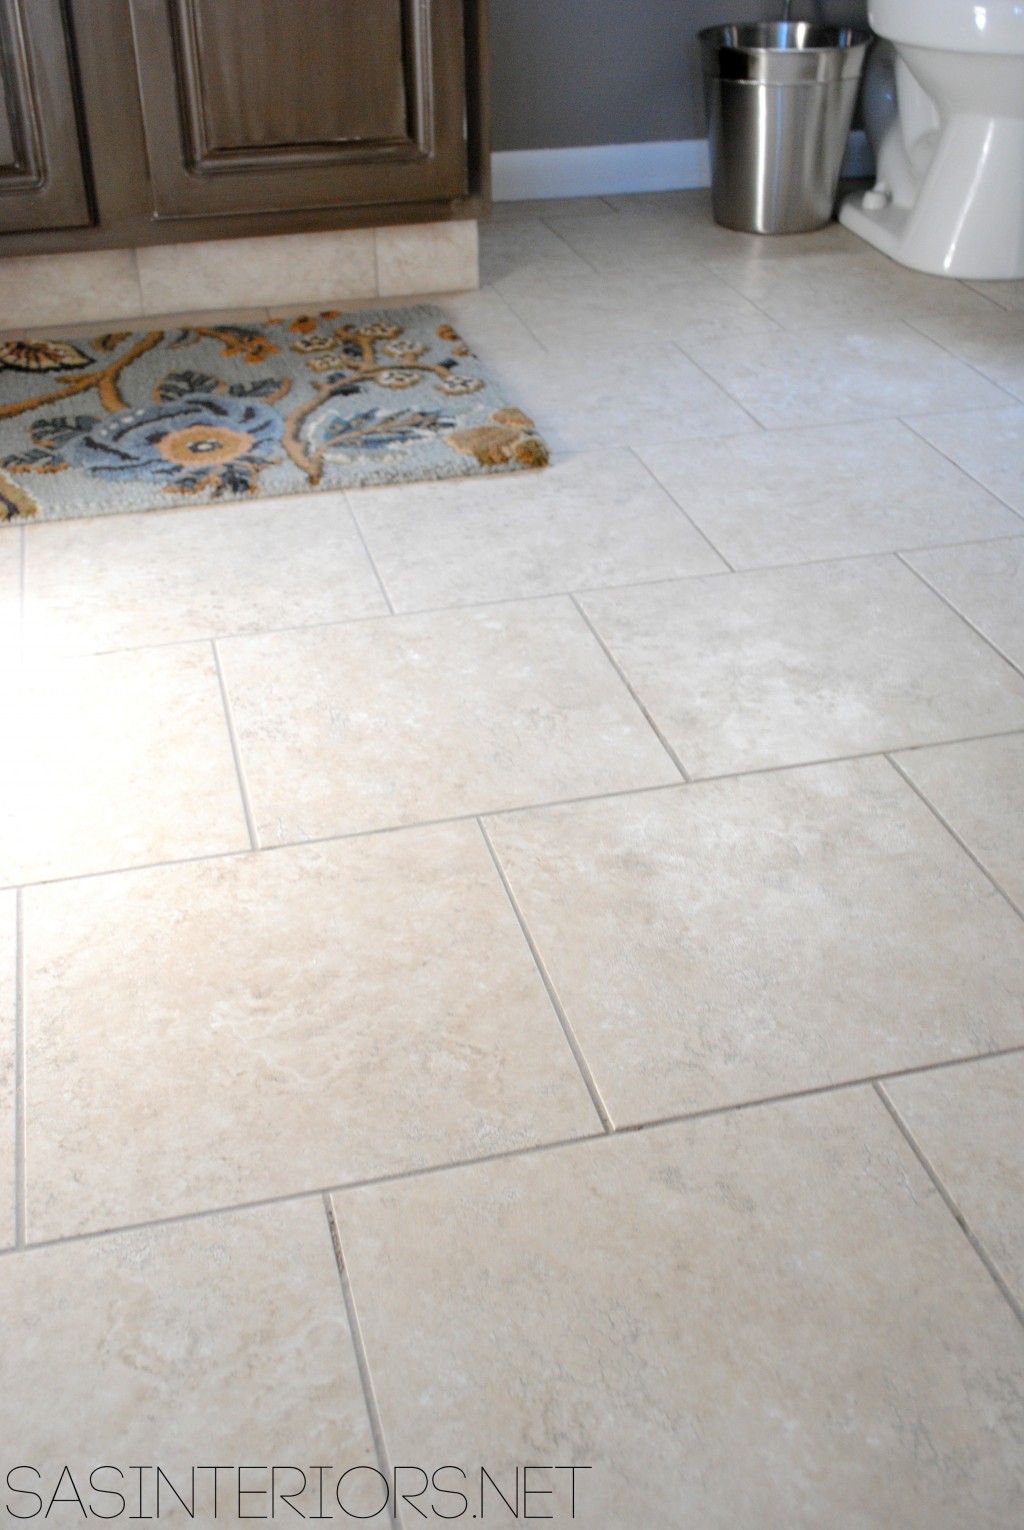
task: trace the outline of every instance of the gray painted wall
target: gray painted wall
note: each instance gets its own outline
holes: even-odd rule
[[[783,0],[491,0],[492,146],[495,151],[679,140],[704,137],[706,128],[697,31],[713,23],[780,19]],[[866,0],[793,0],[793,18],[866,25]]]

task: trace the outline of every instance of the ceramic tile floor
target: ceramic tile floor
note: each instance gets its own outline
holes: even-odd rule
[[[453,318],[556,449],[548,472],[28,527],[0,533],[4,791],[0,842],[0,1521],[47,1509],[51,1525],[148,1513],[175,1524],[328,1516],[338,1523],[507,1523],[536,1519],[603,1530],[1008,1530],[1024,1520],[1024,329],[1019,286],[945,283],[896,268],[840,229],[766,242],[715,227],[702,192],[499,207],[483,234],[484,288],[446,301]]]

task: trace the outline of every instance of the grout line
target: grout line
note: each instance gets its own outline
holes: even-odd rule
[[[982,1263],[1019,1323],[1024,1327],[1024,1308],[1006,1281],[981,1239],[972,1229],[966,1216],[914,1135],[881,1082],[876,1082],[873,1087],[879,1099],[963,1233],[966,1239]]]
[[[1004,1057],[1024,1056],[1024,1042],[1007,1047],[894,1069],[881,1074],[871,1074],[824,1084],[812,1085],[779,1093],[647,1119],[639,1122],[623,1124],[616,1128],[616,1137],[656,1130],[731,1114],[771,1107],[786,1103],[875,1086],[888,1080],[914,1077]]]
[[[995,489],[985,483],[955,458],[943,447],[928,438],[915,422],[923,422],[933,419],[941,419],[944,414],[955,413],[960,411],[936,411],[928,414],[913,414],[901,415],[897,417],[898,422],[913,433],[918,439],[927,445],[983,491],[1020,518],[1024,520],[1024,510],[1012,504]],[[1024,399],[1015,400],[1020,408],[1024,408]],[[991,408],[1004,408],[1000,405]]]
[[[211,643],[220,690],[224,714],[245,820],[251,850],[258,851],[260,847],[257,827],[240,752],[223,666],[217,640],[212,638]]]
[[[328,1192],[324,1192],[322,1199],[349,1324],[351,1338],[361,1382],[379,1468],[388,1483],[394,1482],[392,1467],[356,1304],[344,1258],[340,1232]],[[397,1502],[389,1515],[392,1525],[397,1525]]]
[[[942,542],[935,542],[854,552],[836,553],[793,561],[740,565],[731,571],[738,574],[765,574],[794,569],[819,567],[824,565],[897,558],[938,551],[954,550],[966,547],[985,546],[1006,541],[1014,542],[1024,535],[1024,525],[1020,531],[1004,530],[985,536],[975,536]],[[603,588],[618,589],[630,586],[611,586]],[[686,577],[714,577],[714,575],[703,575]],[[576,593],[591,593],[584,589]],[[673,582],[667,579],[656,582]],[[737,440],[750,439],[740,436]],[[997,506],[1004,503],[996,500]]]
[[[593,262],[573,246],[569,238],[559,230],[554,228],[550,222],[542,216],[539,221],[547,230],[561,240],[571,254],[585,265],[592,274],[601,274],[599,267],[595,266]]]
[[[811,1085],[805,1088],[623,1124],[609,1131],[558,1139],[410,1169],[399,1170],[362,1179],[305,1189],[153,1219],[43,1239],[18,1248],[0,1248],[0,1261],[18,1254],[26,1254],[138,1232],[170,1227],[289,1204],[389,1185],[408,1183],[446,1173],[529,1158],[576,1147],[606,1143],[619,1138],[704,1120],[872,1086],[894,1079],[916,1077],[1001,1058],[1024,1057],[1024,1042],[1013,1045],[914,1065],[827,1084]]]
[[[992,652],[1024,679],[1024,665],[1017,662],[999,648],[997,644],[970,618],[954,604],[952,600],[927,579],[925,575],[906,559],[909,557],[899,553],[895,555],[923,586],[936,596],[955,616],[977,635]],[[1007,540],[1016,541],[1015,537]]]
[[[956,285],[964,292],[971,292],[989,302],[997,312],[1009,313],[1013,311],[1004,305],[987,291],[983,291],[976,280],[967,278],[956,278]],[[911,319],[903,319],[907,323],[911,323]],[[973,316],[969,313],[964,316],[969,318]],[[959,317],[952,314],[948,317]],[[928,314],[921,317],[927,318]]]
[[[769,311],[762,301],[752,297],[738,283],[742,278],[742,272],[738,271],[731,265],[729,269],[734,272],[734,280],[720,269],[715,269],[709,262],[705,262],[710,274],[718,281],[728,288],[743,301],[749,304],[767,319],[774,327],[788,332],[790,328]],[[717,265],[722,265],[718,260]]]
[[[390,615],[400,620],[481,610],[496,606],[514,606],[550,600],[572,600],[577,596],[656,587],[699,579],[725,578],[727,574],[744,575],[770,574],[787,570],[910,556],[918,554],[1016,541],[1024,532],[1002,531],[991,535],[873,550],[832,554],[790,561],[731,565],[667,489],[663,489],[726,566],[721,570],[710,570],[697,574],[672,574],[650,579],[631,579],[624,583],[586,585],[443,604],[394,609],[371,554],[366,548],[390,611],[340,617],[329,620],[283,626],[267,626],[234,632],[200,633],[182,638],[95,649],[70,649],[40,661],[40,667],[56,668],[82,660],[195,646],[200,644],[305,634],[389,620]],[[619,444],[608,450],[637,457],[647,472],[663,487],[639,453],[642,449]],[[599,447],[585,447],[557,453],[565,461],[599,452]],[[742,442],[750,438],[748,432],[713,439]],[[995,500],[1016,515],[1014,508],[988,490]],[[363,532],[352,509],[358,532]]]
[[[628,449],[634,458],[658,486],[670,499],[684,519],[700,537],[731,574],[736,572],[734,565],[725,557],[709,536],[693,518],[685,507],[668,488],[641,454],[644,448],[631,446]]]
[[[27,1112],[26,1079],[24,929],[23,889],[16,890],[15,961],[14,990],[15,1097],[14,1150],[15,1249],[24,1249],[27,1242],[26,1181]]]
[[[544,985],[561,1027],[605,1132],[614,1133],[615,1127],[585,1054],[558,996],[554,983],[538,948],[485,825],[478,819],[478,827]]]
[[[615,658],[574,594],[572,601],[584,622],[629,693],[665,751],[685,782],[690,782],[691,778],[679,757],[668,741]]]
[[[803,431],[850,427],[894,421],[906,424],[910,416],[872,410],[831,418],[803,418],[790,423],[774,422],[767,425],[757,419],[740,399],[729,392],[729,397],[753,419],[762,433],[773,435],[784,435]],[[1001,404],[966,406],[957,412],[976,414],[983,414],[1005,406]],[[706,371],[707,376],[726,392],[725,384]],[[687,351],[682,352],[696,365],[700,365],[699,361]],[[754,436],[754,432],[743,432],[746,437]]]
[[[699,786],[705,783],[744,779],[872,759],[890,759],[890,754],[895,752],[908,753],[923,750],[1018,736],[1024,733],[1024,726],[982,734],[966,736],[953,739],[937,739],[905,745],[897,745],[843,755],[824,756],[817,758],[749,768],[736,771],[694,776],[690,784]]]
[[[561,798],[538,802],[523,802],[509,807],[477,810],[441,818],[383,825],[340,833],[259,845],[254,848],[259,855],[355,841],[362,839],[473,822],[480,816],[491,818],[517,813],[608,800],[660,791],[677,789],[683,782],[668,781],[569,798]],[[28,881],[22,884],[27,887],[44,887],[81,882],[108,876],[120,876],[244,858],[254,853],[251,847],[135,865],[122,866],[47,878],[37,882]],[[0,892],[15,890],[16,883],[0,886]],[[800,768],[781,766],[772,769]]]
[[[891,766],[955,841],[961,849],[979,869],[995,890],[1018,916],[1024,919],[1024,911],[1006,891],[993,874],[951,823],[946,818],[902,766],[892,753],[884,756]]]
[[[139,308],[138,313],[140,318],[147,318],[155,316],[147,313],[146,296],[143,283],[143,272],[138,249],[131,249],[131,263],[135,281],[135,288],[138,296]]]
[[[988,373],[979,365],[969,360],[943,341],[930,334],[920,326],[932,319],[956,319],[960,316],[969,322],[973,315],[944,314],[940,312],[932,315],[920,314],[902,318],[903,323],[924,339],[937,346],[956,361],[972,370],[981,378],[1006,394],[1009,399],[1021,402],[1020,398],[1012,393],[1006,386]],[[993,313],[1001,315],[1006,315],[1012,312],[984,293],[978,293],[993,305]],[[958,411],[937,411],[941,412],[960,412]]]
[[[673,340],[669,342],[694,366],[698,369],[713,386],[724,394],[726,398],[743,412],[754,425],[756,431],[745,434],[763,435],[768,433],[770,428],[763,423],[742,400],[730,391],[722,381],[712,375],[696,357],[686,350],[682,343]]]
[[[23,1249],[0,1248],[0,1260],[17,1253],[28,1253],[132,1233],[210,1220],[219,1216],[243,1214],[325,1197],[432,1177],[458,1168],[480,1166],[549,1152],[583,1143],[607,1140],[609,1133],[602,1130],[588,1134],[551,1140],[455,1160],[447,1160],[423,1167],[395,1170],[377,1175],[307,1188],[145,1220],[89,1229],[80,1232],[40,1239],[26,1244]]]
[[[535,342],[544,354],[550,354],[550,347],[543,342],[530,328],[501,290],[492,281],[481,285],[479,292],[492,292],[506,310]],[[473,342],[467,340],[472,349]]]
[[[204,643],[236,642],[271,637],[298,635],[389,621],[389,613],[376,611],[370,613],[288,626],[267,626],[232,632],[202,632],[183,638],[91,650],[69,650],[40,661],[38,668],[54,669],[90,658],[199,646]],[[635,587],[633,583],[625,585],[593,586],[580,591],[555,589],[526,594],[491,597],[445,605],[418,607],[400,611],[392,610],[390,615],[399,620],[507,606],[520,606],[544,601],[571,600],[574,593],[586,593]],[[688,577],[723,577],[722,570],[694,576],[672,575],[655,580],[634,582],[639,585],[673,583]],[[581,453],[561,453],[566,459],[574,458]],[[622,447],[613,449],[627,455],[629,448]]]
[[[551,354],[560,350],[559,342],[546,342],[542,335],[539,335],[525,316],[496,284],[489,284],[502,300],[510,312],[539,346],[545,354]]]
[[[694,786],[816,768],[870,759],[889,759],[889,752],[881,748],[852,754],[816,758],[697,776],[678,782],[668,781],[570,797],[518,803],[507,807],[483,809],[443,818],[380,825],[375,827],[257,846],[257,853],[264,854],[307,848],[475,821],[478,817],[492,819],[520,813],[616,800],[665,791],[676,791],[684,784]],[[242,858],[254,852],[248,847],[231,850],[126,866],[119,866],[23,882],[24,887],[44,887],[86,881],[105,876],[121,876]],[[1024,726],[953,738],[940,738],[911,744],[890,746],[890,750],[902,753],[1022,736]],[[0,891],[15,891],[16,883],[0,885]]]
[[[343,492],[344,501],[354,526],[389,612],[393,616],[398,614],[375,558],[371,551],[354,505],[347,492]]]

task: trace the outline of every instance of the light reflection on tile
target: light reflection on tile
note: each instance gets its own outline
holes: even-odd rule
[[[82,658],[0,674],[0,693],[7,730],[0,740],[0,764],[7,789],[0,810],[0,886],[243,849],[249,842],[213,655],[205,644]]]

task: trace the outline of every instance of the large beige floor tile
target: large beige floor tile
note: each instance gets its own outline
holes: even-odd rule
[[[916,552],[907,556],[907,561],[976,628],[1020,668],[1024,668],[1024,542],[1016,539],[1009,541],[1001,540],[981,545]]]
[[[1002,889],[1024,909],[1024,735],[1018,734],[905,752],[895,756],[901,768],[986,868]]]
[[[749,263],[787,261],[798,255],[821,254],[831,252],[864,253],[864,243],[836,222],[809,233],[788,235],[783,238],[765,237],[725,228],[713,220],[711,191],[709,187],[656,193],[635,193],[610,196],[608,200],[637,233],[652,223],[666,223],[674,228],[680,252],[705,260],[738,257]],[[555,226],[565,233],[559,220]]]
[[[893,558],[866,558],[587,594],[580,600],[642,701],[692,776],[706,776],[942,741],[1024,726],[1024,680],[908,569]]]
[[[653,213],[691,218],[695,221],[711,220],[712,194],[710,186],[702,188],[672,189],[673,190],[610,194],[605,199],[613,209],[647,218]]]
[[[532,356],[543,355],[544,349],[522,321],[492,286],[486,286],[476,291],[447,295],[435,300],[443,309],[459,334],[476,354],[487,364],[490,373],[498,384],[504,382],[504,368],[508,358],[525,353]],[[527,401],[509,397],[511,403],[526,410]]]
[[[48,1505],[66,1465],[91,1523],[156,1515],[156,1466],[190,1503],[195,1473],[194,1521],[162,1482],[159,1521],[176,1525],[238,1523],[238,1487],[266,1490],[266,1496],[242,1497],[242,1517],[271,1516],[270,1467],[298,1465],[306,1470],[310,1488],[289,1507],[279,1494],[301,1490],[301,1477],[291,1470],[277,1473],[274,1520],[318,1511],[318,1478],[309,1463],[336,1463],[335,1475],[323,1474],[327,1503],[343,1466],[374,1467],[377,1463],[324,1206],[318,1199],[23,1253],[0,1259],[0,1310],[5,1340],[0,1349],[0,1431],[7,1467],[35,1466],[6,1479],[4,1501],[23,1516],[34,1510],[33,1489]],[[83,1524],[66,1476],[47,1525]],[[215,1514],[212,1463],[222,1464]]]
[[[1011,316],[997,309],[989,315],[976,314],[955,316],[935,315],[913,317],[910,321],[915,328],[979,370],[993,381],[1019,398],[1024,399],[1024,314]]]
[[[639,216],[592,219],[563,216],[547,220],[570,248],[592,268],[602,272],[673,274],[690,278],[708,275],[703,265],[704,244],[688,237],[689,227],[678,215],[654,210]]]
[[[687,351],[712,377],[769,429],[853,421],[945,410],[995,408],[1007,402],[1007,394],[976,371],[894,319],[886,326],[860,326],[854,331],[828,329],[727,337],[686,345]]]
[[[500,222],[543,218],[608,216],[616,211],[608,199],[596,196],[582,197],[495,201],[487,213],[487,222]]]
[[[599,451],[559,459],[543,475],[509,475],[488,479],[374,489],[351,495],[350,502],[395,607],[403,611],[537,595],[664,577],[724,571],[726,566],[640,462],[628,451]]]
[[[805,329],[836,323],[874,323],[888,315],[897,320],[927,313],[978,315],[982,321],[995,310],[987,299],[960,282],[912,271],[863,247],[860,252],[791,253],[786,260],[751,260],[742,254],[710,259],[709,268],[787,329]]]
[[[497,854],[616,1126],[836,1083],[1024,1041],[1024,925],[886,761],[867,760],[512,815],[487,823]]]
[[[99,656],[13,671],[0,677],[0,695],[7,727],[0,743],[0,763],[7,788],[0,811],[0,885],[28,882],[246,848],[249,842],[213,654],[207,645],[187,646]]]
[[[238,736],[262,843],[288,842],[674,781],[677,772],[579,615],[568,600],[553,599],[343,625],[309,632],[226,640],[222,646]]]
[[[606,345],[606,369],[613,371],[623,347],[665,342],[696,343],[715,337],[779,330],[772,320],[740,294],[706,270],[702,274],[646,271],[642,282],[630,271],[603,272],[585,276],[571,270],[548,268],[541,274],[525,269],[495,283],[496,289],[546,348]]]
[[[25,652],[32,659],[51,653],[78,653],[185,640],[278,627],[293,627],[386,613],[387,605],[342,494],[324,494],[225,506],[40,525],[27,530]]]
[[[524,1463],[578,1465],[574,1519],[568,1471],[531,1472],[527,1485],[553,1493],[528,1502],[560,1530],[682,1526],[713,1530],[965,1530],[1004,1530],[1024,1517],[1020,1400],[1024,1383],[1024,1333],[879,1101],[867,1090],[726,1116],[334,1198],[388,1446],[398,1460],[481,1461],[509,1495]],[[485,1482],[485,1508],[498,1502]],[[469,1506],[479,1508],[478,1475]]]
[[[1000,409],[952,413],[926,418],[916,418],[908,421],[917,432],[1009,505],[1024,514],[1024,404]]]
[[[480,276],[483,283],[492,283],[525,268],[540,274],[547,266],[564,267],[585,275],[591,273],[593,268],[553,229],[539,219],[505,220],[482,224],[480,230]]]
[[[1006,280],[1002,281],[984,281],[972,282],[968,284],[991,301],[1008,310],[1024,311],[1024,280]]]
[[[1024,1056],[1016,1054],[892,1080],[884,1087],[900,1116],[1015,1297],[1024,1306]]]
[[[25,895],[25,1017],[27,1060],[27,1222],[29,1241],[265,1198],[600,1130],[597,1116],[481,835],[471,823],[31,889]]]
[[[701,441],[638,446],[642,459],[733,567],[751,568],[1024,533],[1024,522],[896,420],[768,432],[745,440]]]
[[[647,344],[626,350],[610,368],[604,347],[512,354],[502,368],[502,381],[539,427],[552,449],[573,450],[619,445],[638,446],[647,442],[675,442],[760,431],[750,416],[674,346]]]
[[[16,898],[12,891],[0,893],[0,1247],[10,1246],[15,1240],[15,1227],[16,1035],[16,963],[17,959]]]

